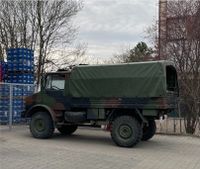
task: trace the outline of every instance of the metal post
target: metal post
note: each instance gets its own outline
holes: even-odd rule
[[[13,94],[13,88],[12,84],[10,84],[9,97],[10,106],[9,107],[9,130],[13,129],[12,128],[12,110],[13,104],[12,106]]]
[[[174,124],[174,133],[176,133],[176,122],[175,117],[173,118]]]
[[[180,106],[181,100],[179,100],[178,103],[178,110],[180,122],[180,133],[182,133],[182,120]]]

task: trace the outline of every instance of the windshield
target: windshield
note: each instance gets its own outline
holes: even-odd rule
[[[47,75],[46,80],[46,89],[55,90],[64,90],[65,82],[65,77],[66,76],[57,74],[55,75]]]

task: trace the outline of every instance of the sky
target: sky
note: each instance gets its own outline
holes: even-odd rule
[[[82,42],[87,44],[87,50],[86,55],[94,58],[95,59],[101,59],[105,60],[109,57],[111,57],[115,54],[120,53],[124,47],[128,46],[132,47],[141,41],[148,41],[145,37],[145,29],[152,24],[155,19],[158,15],[158,0],[83,0],[84,6],[82,10],[77,14],[75,21],[79,28],[78,35],[78,41]]]

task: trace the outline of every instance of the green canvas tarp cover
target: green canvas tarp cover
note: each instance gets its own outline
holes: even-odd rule
[[[166,95],[166,76],[165,70],[166,65],[170,65],[170,62],[162,61],[164,62],[142,62],[123,64],[108,65],[80,66],[75,67],[72,71],[68,83],[68,89],[67,94],[73,97],[96,97],[94,98],[101,97],[158,97]]]

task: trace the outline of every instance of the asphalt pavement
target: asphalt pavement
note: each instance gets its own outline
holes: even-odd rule
[[[155,135],[152,140],[145,142],[140,142],[135,148],[125,148],[117,147],[112,141],[109,132],[85,128],[80,128],[71,136],[65,136],[61,135],[56,131],[52,139],[36,139],[31,136],[28,126],[15,126],[10,132],[7,126],[0,126],[0,169],[200,169],[200,138],[185,136],[175,136]]]

